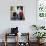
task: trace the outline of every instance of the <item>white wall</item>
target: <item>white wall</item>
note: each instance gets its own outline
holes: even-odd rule
[[[32,36],[32,32],[33,32],[31,28],[32,23],[33,24],[36,24],[36,0],[23,0],[19,1],[21,0],[0,0],[0,34],[2,34],[7,31],[7,33],[9,28],[18,26],[19,27],[19,31],[22,32],[26,32],[24,33],[29,32],[30,34],[30,36]],[[24,6],[24,10],[25,20],[23,21],[11,21],[10,18],[10,6],[12,5],[16,6],[19,5],[23,5]],[[21,4],[21,1],[23,2]]]

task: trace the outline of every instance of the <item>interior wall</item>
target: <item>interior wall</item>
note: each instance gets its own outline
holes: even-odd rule
[[[17,27],[15,26],[19,27],[19,32],[24,33],[29,32],[30,33],[30,37],[32,37],[32,32],[36,32],[34,31],[32,31],[31,26],[32,24],[36,24],[36,0],[35,1],[33,0],[0,0],[0,34],[2,34],[6,32],[10,32],[9,28],[13,27]],[[15,6],[19,5],[23,5],[24,7],[24,12],[25,20],[23,21],[14,21],[10,20],[10,7],[11,5]]]

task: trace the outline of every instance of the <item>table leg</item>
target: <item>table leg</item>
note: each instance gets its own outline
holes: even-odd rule
[[[7,36],[5,34],[5,46],[7,46]]]
[[[18,33],[17,35],[17,46],[18,46]]]

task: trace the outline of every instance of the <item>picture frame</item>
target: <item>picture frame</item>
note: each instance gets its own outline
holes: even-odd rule
[[[24,11],[24,7],[22,6],[11,6],[10,9],[10,13],[11,17],[10,15],[11,18],[9,19],[14,20],[25,20]]]

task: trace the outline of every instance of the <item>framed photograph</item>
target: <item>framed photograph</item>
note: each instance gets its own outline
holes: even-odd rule
[[[11,17],[10,15],[11,19],[12,20],[25,20],[24,13],[24,7],[22,6],[11,6],[10,9],[10,13]]]

